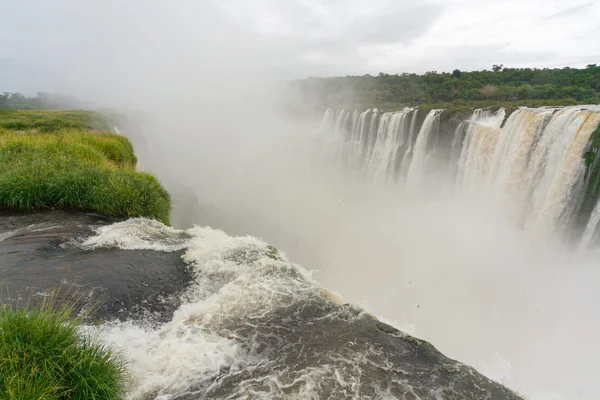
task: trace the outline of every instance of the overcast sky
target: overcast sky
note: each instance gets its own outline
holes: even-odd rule
[[[487,69],[497,62],[512,67],[578,67],[600,62],[600,2],[592,0],[456,0],[198,0],[162,1],[140,0],[0,0],[0,90],[26,92],[104,89],[109,83],[116,85],[147,85],[149,79],[198,75],[247,76],[251,73],[280,78],[292,78],[385,72],[389,73]]]

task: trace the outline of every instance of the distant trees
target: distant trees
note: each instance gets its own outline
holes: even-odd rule
[[[591,63],[584,69],[567,68],[557,69],[505,68],[501,63],[488,70],[467,72],[456,69],[450,73],[430,71],[422,75],[405,73],[399,74],[389,74],[381,73],[376,76],[365,75],[328,78],[315,78],[293,81],[289,83],[306,98],[325,106],[336,104],[346,105],[359,104],[411,104],[409,105],[475,101],[520,102],[539,100],[564,104],[583,103],[600,104],[600,66]]]
[[[5,105],[8,99],[10,94],[6,92],[4,94],[0,94],[0,109],[6,108],[5,107]]]
[[[39,92],[36,97],[29,97],[17,92],[13,93],[5,92],[0,95],[0,109],[49,109],[53,110],[62,109],[69,109],[81,107],[81,103],[76,99],[72,97],[59,94],[52,94],[43,92]]]

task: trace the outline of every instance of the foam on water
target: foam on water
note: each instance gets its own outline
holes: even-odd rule
[[[84,248],[113,247],[167,251],[184,250],[183,258],[195,279],[182,294],[182,303],[169,322],[158,325],[148,321],[109,322],[86,330],[98,335],[124,356],[132,373],[130,398],[136,400],[166,400],[206,398],[315,399],[321,398],[390,399],[435,398],[436,393],[450,393],[450,398],[458,398],[482,385],[489,389],[490,383],[470,368],[435,353],[426,359],[418,355],[411,343],[402,341],[405,334],[390,327],[380,327],[379,322],[361,308],[343,303],[341,298],[318,285],[307,270],[288,261],[285,256],[256,237],[231,237],[221,231],[205,227],[195,227],[185,231],[173,229],[144,219],[131,220],[98,229],[98,235],[78,244]],[[441,366],[443,373],[434,373]]]
[[[164,400],[172,397],[168,394],[181,394],[191,389],[193,385],[217,376],[221,370],[226,369],[233,373],[243,367],[248,356],[240,346],[233,341],[208,332],[201,323],[192,318],[196,315],[180,310],[170,323],[157,329],[145,328],[129,322],[108,324],[100,328],[100,334],[107,343],[112,343],[125,357],[133,377],[130,399],[146,399],[163,394]]]
[[[183,295],[184,303],[175,313],[171,321],[157,328],[140,326],[130,322],[114,322],[101,326],[98,333],[108,342],[120,349],[130,364],[133,376],[132,399],[169,399],[173,396],[196,391],[206,382],[227,371],[227,375],[234,375],[243,369],[269,361],[255,354],[252,342],[242,346],[239,341],[224,337],[221,330],[228,320],[239,318],[244,320],[259,319],[267,313],[291,303],[314,298],[324,301],[329,297],[311,280],[309,272],[288,262],[284,256],[259,239],[251,237],[230,237],[221,231],[198,227],[185,231],[169,228],[158,222],[145,219],[132,219],[127,221],[99,228],[97,236],[88,239],[80,245],[85,248],[116,247],[124,249],[148,249],[162,251],[186,250],[183,258],[192,270],[196,281]],[[310,394],[318,376],[332,372],[316,368],[309,368],[297,378],[307,382],[296,393],[299,398],[312,398]],[[277,375],[268,377],[267,387],[287,385]]]
[[[91,250],[98,248],[103,248],[118,247],[125,250],[138,250],[175,251],[180,250],[186,247],[186,240],[190,237],[185,231],[179,230],[165,225],[157,221],[149,219],[140,218],[138,219],[133,219],[107,226],[102,226],[95,229],[97,235],[90,237],[83,241],[81,247]]]

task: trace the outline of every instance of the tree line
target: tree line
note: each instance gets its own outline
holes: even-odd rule
[[[393,107],[411,105],[438,105],[467,106],[475,104],[520,104],[533,106],[554,105],[600,104],[600,67],[592,63],[581,69],[567,67],[559,69],[515,68],[505,68],[501,64],[492,66],[491,70],[441,72],[431,71],[424,74],[405,73],[399,74],[380,73],[377,77],[371,75],[305,79],[289,81],[285,83],[287,89],[292,89],[295,95],[318,108],[333,106],[368,106],[389,105]],[[34,97],[27,97],[22,94],[4,92],[0,97],[0,109],[71,109],[81,107],[81,102],[70,96],[40,92]]]
[[[444,103],[465,104],[472,102],[490,101],[517,102],[560,105],[587,104],[600,104],[600,67],[595,64],[580,69],[567,67],[559,69],[506,68],[502,65],[495,65],[489,70],[464,72],[456,69],[452,72],[441,72],[431,71],[421,75],[412,73],[392,74],[381,73],[376,76],[368,75],[325,78],[311,78],[289,82],[292,88],[303,97],[327,106],[339,104],[370,105],[393,103],[411,105]]]
[[[70,96],[54,93],[37,92],[37,96],[31,97],[26,96],[20,93],[15,93],[5,92],[0,95],[0,109],[27,110],[50,110],[71,109],[81,107],[81,103],[75,98]]]

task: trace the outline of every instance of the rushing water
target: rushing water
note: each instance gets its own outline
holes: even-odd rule
[[[445,110],[430,110],[417,131],[415,126],[418,110],[409,108],[393,113],[380,113],[376,108],[365,111],[327,110],[319,130],[322,136],[333,135],[334,140],[328,143],[336,149],[327,153],[343,154],[366,180],[406,181],[409,187],[424,185],[431,172],[439,179],[439,168],[457,172],[447,174],[447,180],[454,180],[455,191],[460,194],[466,192],[491,194],[511,210],[516,224],[540,233],[552,233],[568,226],[574,220],[584,192],[583,187],[585,173],[584,154],[590,147],[591,134],[600,124],[600,106],[576,106],[561,108],[518,108],[506,120],[504,108],[494,112],[487,110],[476,110],[471,117],[460,123],[452,134],[449,156],[442,160],[434,160],[443,154],[447,143],[437,140],[440,135],[440,121]],[[590,243],[589,233],[583,241]],[[595,232],[591,226],[587,232]]]
[[[517,400],[517,396],[499,385],[488,380],[468,366],[444,357],[432,347],[378,321],[356,306],[341,305],[340,299],[318,285],[304,268],[289,262],[284,255],[260,240],[252,237],[231,237],[221,231],[198,227],[183,231],[167,227],[155,221],[133,218],[127,221],[97,228],[97,234],[74,244],[88,251],[115,247],[125,250],[185,251],[183,257],[195,280],[182,296],[181,305],[168,323],[115,322],[88,329],[99,334],[123,354],[129,363],[133,378],[130,398],[135,399],[198,399],[202,398],[237,399],[349,399],[414,399],[418,398],[481,399],[491,398]]]

